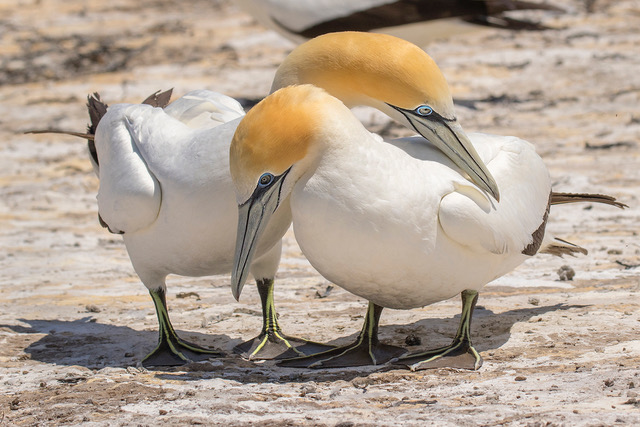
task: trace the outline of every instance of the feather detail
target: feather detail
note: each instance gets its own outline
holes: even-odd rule
[[[87,96],[87,105],[88,112],[90,119],[90,123],[87,128],[87,134],[95,135],[97,127],[100,121],[107,111],[108,105],[100,100],[100,96],[98,92],[95,92]]]
[[[550,205],[554,205],[581,202],[590,202],[606,204],[623,209],[629,206],[617,201],[614,197],[602,194],[584,193],[569,193],[551,192]],[[562,257],[565,255],[575,256],[575,254],[580,253],[586,255],[589,253],[586,249],[565,240],[555,237],[546,237],[537,253],[544,253]]]
[[[90,123],[87,129],[87,133],[91,135],[95,135],[98,124],[107,111],[108,105],[102,102],[98,92],[95,92],[87,96],[87,107],[90,119]],[[94,138],[88,139],[88,148],[94,168],[97,171],[99,164]]]
[[[551,205],[582,202],[592,202],[610,205],[623,209],[629,207],[625,204],[617,201],[615,197],[601,194],[583,193],[566,193],[552,192],[551,197]]]
[[[558,238],[554,238],[550,243],[540,249],[539,253],[543,253],[550,254],[555,256],[562,257],[565,255],[575,256],[576,253],[581,253],[587,256],[588,252],[586,249],[565,240]]]
[[[154,107],[165,108],[169,104],[172,94],[173,89],[170,89],[164,92],[158,91],[146,98],[142,103],[143,104],[150,105]]]

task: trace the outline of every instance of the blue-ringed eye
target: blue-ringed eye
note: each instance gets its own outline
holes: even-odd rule
[[[260,178],[258,183],[258,187],[262,188],[266,187],[272,183],[274,178],[274,176],[270,173],[264,173]]]
[[[416,113],[421,116],[427,116],[432,114],[433,113],[433,109],[430,107],[426,105],[422,105],[418,107],[415,110]]]

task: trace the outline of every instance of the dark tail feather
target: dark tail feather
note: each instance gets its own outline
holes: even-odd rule
[[[561,257],[565,255],[575,256],[576,253],[581,253],[587,256],[588,252],[586,249],[565,240],[559,238],[555,238],[550,244],[544,246],[540,251],[540,253],[545,253]]]
[[[87,106],[90,119],[90,123],[88,126],[87,133],[95,135],[96,130],[99,123],[103,116],[106,114],[108,106],[107,104],[101,101],[99,93],[95,92],[87,96]]]
[[[49,133],[64,134],[84,138],[88,140],[88,145],[89,151],[95,166],[99,166],[99,162],[94,140],[97,127],[102,118],[107,113],[108,105],[101,100],[99,93],[95,92],[87,96],[87,107],[90,119],[90,123],[87,127],[87,133],[56,130],[32,130],[24,132],[27,134],[40,134]],[[158,91],[146,98],[142,103],[157,107],[165,108],[169,104],[173,88],[163,92]]]
[[[564,193],[552,192],[550,205],[581,202],[592,202],[610,205],[623,209],[629,207],[625,204],[617,201],[615,197],[600,194],[580,193]]]
[[[164,109],[169,103],[171,98],[173,89],[168,90],[163,92],[158,91],[146,98],[141,104],[146,104],[150,105],[154,107],[159,107]]]
[[[99,93],[95,92],[87,96],[87,106],[90,119],[90,123],[87,129],[87,133],[94,135],[100,121],[107,111],[108,105],[101,101]],[[88,148],[91,156],[96,166],[99,166],[99,162],[94,140],[93,138],[88,139]]]
[[[93,134],[76,132],[68,131],[64,131],[52,129],[47,130],[31,130],[23,132],[26,134],[58,134],[69,135],[91,140],[95,139]]]
[[[551,192],[550,205],[564,204],[568,203],[587,202],[601,203],[617,207],[622,209],[628,207],[627,205],[617,201],[614,197],[600,194],[582,193],[565,193]],[[565,255],[575,256],[578,252],[585,255],[589,252],[584,248],[562,239],[552,237],[549,242],[545,242],[539,252],[553,255],[561,257]]]

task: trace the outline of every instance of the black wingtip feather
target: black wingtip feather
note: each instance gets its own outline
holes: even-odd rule
[[[173,88],[163,92],[158,91],[146,98],[141,104],[146,104],[155,107],[165,108],[169,104],[172,94]]]
[[[551,205],[582,202],[591,202],[605,204],[617,207],[623,209],[628,207],[628,205],[617,201],[615,197],[607,195],[591,193],[565,193],[553,192],[551,198]]]

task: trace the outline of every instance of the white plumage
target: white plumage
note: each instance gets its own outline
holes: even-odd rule
[[[239,229],[232,285],[235,295],[239,294],[247,272],[241,267],[251,260],[252,245],[271,216],[290,209],[296,238],[305,256],[326,279],[371,302],[362,331],[354,344],[313,356],[284,362],[286,366],[333,367],[385,362],[401,353],[401,349],[381,345],[377,338],[377,326],[382,307],[405,309],[420,307],[461,294],[464,298],[461,325],[452,345],[401,360],[413,368],[434,367],[432,362],[477,369],[483,360],[471,345],[470,322],[478,292],[484,285],[510,271],[530,256],[553,247],[556,253],[572,253],[583,249],[544,234],[550,204],[583,199],[589,195],[559,195],[551,192],[551,181],[547,169],[531,144],[516,137],[470,133],[469,139],[494,178],[501,194],[499,203],[468,181],[460,168],[425,140],[417,137],[385,142],[370,133],[340,101],[315,86],[303,85],[279,90],[254,107],[241,122],[231,145],[231,169],[239,204],[240,216],[255,219]],[[298,124],[292,131],[273,119],[274,110],[283,111],[288,120]],[[621,206],[606,196],[590,195],[592,199]],[[269,148],[257,154],[253,147],[265,145]],[[443,362],[444,356],[455,356],[452,362]],[[274,203],[273,194],[286,203]]]
[[[415,138],[383,143],[361,131],[327,141],[327,147],[310,179],[298,181],[291,195],[294,230],[301,248],[314,267],[329,280],[380,306],[401,309],[420,307],[455,296],[465,289],[478,290],[487,283],[511,270],[527,258],[521,251],[533,241],[532,233],[542,225],[552,188],[547,169],[531,144],[518,138],[476,134],[468,135],[497,182],[501,192],[501,203],[495,203],[465,179],[456,166],[438,151]],[[343,123],[350,119],[343,110],[343,122],[334,121],[324,125],[342,129],[351,128]]]
[[[168,274],[199,276],[229,273],[232,265],[237,223],[237,210],[229,170],[228,152],[231,138],[244,111],[238,102],[226,96],[210,91],[200,90],[188,93],[163,109],[143,104],[118,104],[110,106],[97,127],[95,143],[99,165],[100,186],[97,198],[100,216],[112,232],[122,233],[126,247],[135,270],[158,304],[164,305],[165,279]],[[172,330],[165,307],[157,307],[161,334],[159,349],[145,359],[145,364],[156,365],[183,363],[190,358],[197,358],[198,347],[185,343],[176,336],[166,338],[176,342],[170,356],[164,351],[163,330]],[[259,258],[252,265],[251,270],[256,280],[272,282],[279,263],[281,246],[277,238],[267,246],[261,246]],[[273,233],[280,235],[289,227],[290,219],[286,211],[274,224]]]

